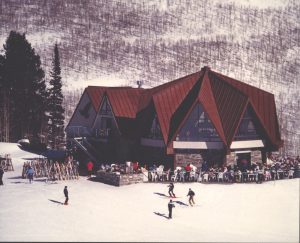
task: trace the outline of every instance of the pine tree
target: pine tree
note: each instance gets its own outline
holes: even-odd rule
[[[41,67],[40,57],[36,54],[30,43],[26,39],[25,34],[21,34],[12,30],[4,46],[4,50],[3,63],[1,71],[2,81],[2,93],[4,101],[4,110],[6,114],[5,130],[7,134],[3,137],[10,141],[16,141],[21,138],[26,137],[31,138],[38,138],[41,133],[42,122],[45,122],[45,106],[46,102],[44,94],[45,90],[44,72]]]
[[[62,87],[61,72],[58,47],[55,43],[54,52],[54,58],[52,62],[53,68],[50,74],[51,78],[50,80],[49,97],[49,102],[48,100],[49,108],[49,120],[48,141],[53,149],[57,149],[64,140],[64,109],[62,105],[63,101]]]

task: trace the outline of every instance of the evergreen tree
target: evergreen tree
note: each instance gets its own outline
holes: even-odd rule
[[[59,53],[57,44],[55,44],[54,51],[54,57],[52,62],[53,68],[50,74],[51,78],[50,77],[49,99],[49,103],[48,101],[49,107],[49,133],[48,142],[50,143],[51,147],[57,149],[60,143],[64,142],[64,108],[62,107],[63,99],[62,89],[61,70],[60,66]]]
[[[35,52],[30,43],[26,39],[25,34],[21,34],[12,30],[4,46],[4,54],[3,63],[1,71],[3,92],[4,102],[3,106],[7,116],[6,130],[8,130],[8,141],[16,141],[21,138],[26,137],[31,138],[38,138],[41,133],[42,124],[45,122],[45,115],[46,101],[45,96],[46,88],[44,78],[44,72],[41,67],[40,57]]]

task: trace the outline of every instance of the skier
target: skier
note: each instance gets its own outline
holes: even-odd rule
[[[4,171],[1,165],[0,167],[0,185],[4,185],[3,182],[3,177]]]
[[[32,183],[34,172],[34,171],[30,165],[26,172],[27,177],[28,175],[29,183]]]
[[[167,186],[169,187],[169,191],[168,192],[170,196],[170,197],[174,197],[175,198],[176,197],[173,191],[174,187],[174,185],[172,182]]]
[[[67,186],[65,186],[64,191],[63,191],[66,198],[64,204],[64,205],[68,205],[68,199],[69,201],[68,192]]]
[[[87,163],[88,177],[91,178],[93,167],[94,166],[92,162],[93,161],[90,161]]]
[[[172,217],[172,210],[175,206],[172,201],[171,199],[170,202],[168,204],[169,218],[170,220]]]
[[[189,196],[189,203],[192,207],[194,205],[192,204],[196,204],[195,203],[193,198],[195,194],[194,191],[191,190],[191,188],[189,188],[189,192],[188,192],[187,196]]]

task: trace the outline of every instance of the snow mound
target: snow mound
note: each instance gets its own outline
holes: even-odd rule
[[[17,168],[14,166],[23,166],[23,162],[33,158],[39,158],[44,157],[38,154],[26,151],[21,149],[20,145],[17,143],[9,143],[1,142],[0,145],[0,156],[4,158],[5,154],[10,154],[11,159],[12,157],[12,162],[15,169]]]

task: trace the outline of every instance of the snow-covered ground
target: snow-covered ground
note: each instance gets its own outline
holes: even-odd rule
[[[154,183],[138,184],[120,187],[115,187],[96,182],[90,181],[83,177],[76,181],[60,181],[53,183],[47,183],[43,180],[37,178],[32,185],[27,180],[21,178],[21,172],[24,159],[35,155],[22,152],[15,143],[11,145],[0,143],[0,155],[8,151],[12,154],[15,171],[4,173],[4,186],[0,186],[0,241],[144,241],[219,242],[299,242],[299,179],[283,180],[272,182],[266,182],[260,185],[254,184],[226,184],[176,183],[174,192],[178,195],[173,213],[173,219],[167,219],[167,204],[169,199],[158,194],[167,194],[167,184]],[[184,206],[188,203],[186,195],[190,187],[197,193],[195,197],[196,207]],[[63,189],[66,184],[69,188],[70,204],[66,206],[55,203],[64,201]],[[160,216],[154,213],[165,214]]]

